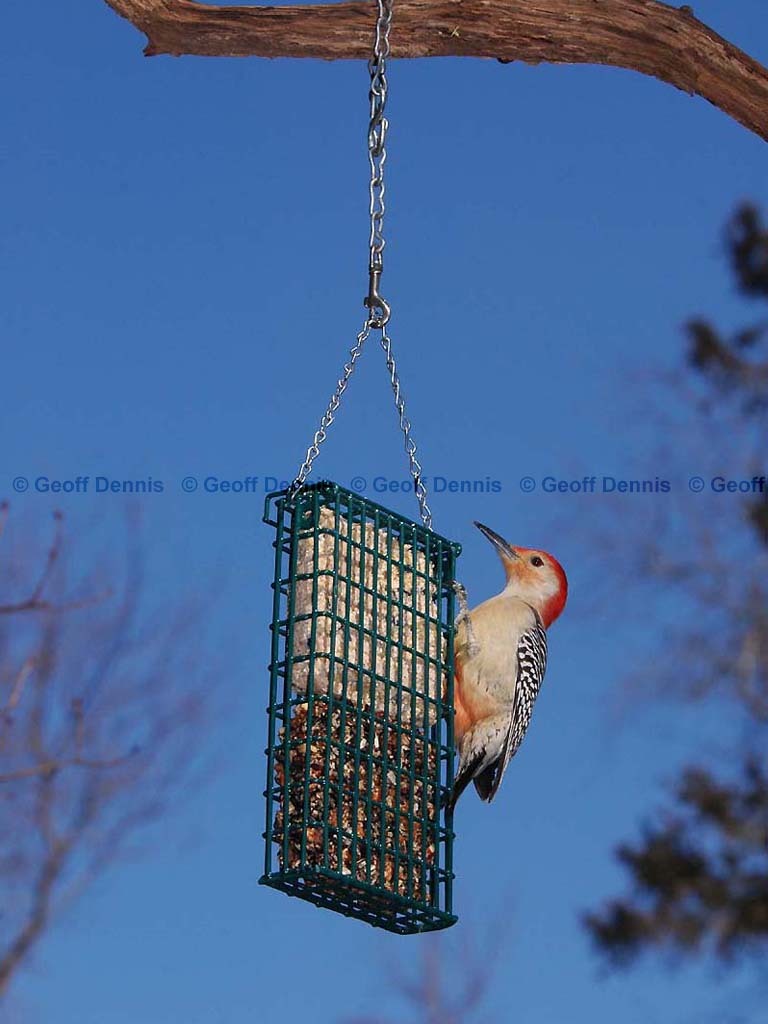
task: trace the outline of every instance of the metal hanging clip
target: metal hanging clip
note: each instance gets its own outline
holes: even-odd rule
[[[384,264],[380,261],[376,263],[372,263],[369,269],[369,290],[363,304],[370,310],[369,322],[373,328],[382,328],[388,323],[391,313],[390,305],[380,294],[380,282]]]

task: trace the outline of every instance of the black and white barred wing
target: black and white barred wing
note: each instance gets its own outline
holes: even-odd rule
[[[547,661],[547,635],[542,625],[538,621],[533,628],[522,635],[518,645],[517,654],[518,671],[513,713],[505,753],[505,765],[518,749],[530,723],[534,705],[540,689],[546,669]]]
[[[538,619],[534,626],[522,634],[518,643],[517,654],[517,675],[513,706],[508,729],[502,749],[491,776],[486,782],[490,782],[485,796],[481,793],[483,799],[491,800],[495,795],[502,780],[509,762],[517,751],[529,726],[535,702],[541,687],[547,664],[547,636],[542,624]]]

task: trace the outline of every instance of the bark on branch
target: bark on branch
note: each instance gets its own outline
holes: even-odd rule
[[[394,57],[461,56],[487,57],[509,62],[611,65],[637,71],[702,97],[768,141],[768,70],[695,18],[689,7],[674,8],[657,0],[501,0],[397,0],[391,37]],[[321,6],[264,7],[212,6],[186,0],[105,0],[109,5],[148,37],[145,54],[363,59],[369,57],[375,16],[374,4],[358,0]]]

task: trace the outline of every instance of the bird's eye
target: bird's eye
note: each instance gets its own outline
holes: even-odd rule
[[[531,558],[531,564],[536,567],[540,567],[544,565],[544,561],[540,556],[536,555]]]

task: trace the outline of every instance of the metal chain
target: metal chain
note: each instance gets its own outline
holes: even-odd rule
[[[382,330],[381,345],[384,350],[396,407],[422,521],[427,528],[431,528],[432,521],[422,469],[417,457],[417,446],[411,435],[411,424],[407,417],[391,341],[386,329],[391,313],[390,304],[380,295],[380,283],[383,270],[385,195],[386,138],[388,123],[385,113],[388,85],[386,73],[386,61],[390,54],[390,35],[393,0],[377,0],[378,8],[373,55],[369,62],[370,86],[370,116],[368,134],[368,151],[370,171],[369,196],[370,229],[369,244],[369,291],[364,303],[370,312],[346,363],[341,377],[289,493],[289,499],[293,498],[305,483],[335,415],[356,363],[372,330]]]
[[[369,62],[370,86],[370,115],[368,137],[368,151],[370,171],[369,198],[370,227],[369,246],[369,293],[365,301],[372,320],[375,316],[374,326],[383,328],[389,320],[390,308],[379,292],[380,280],[383,269],[385,194],[386,137],[388,128],[388,121],[385,115],[388,86],[386,71],[386,62],[390,52],[390,33],[392,17],[392,0],[378,0],[378,10],[373,55]]]
[[[417,457],[417,446],[411,435],[411,425],[406,415],[404,400],[401,393],[401,386],[392,349],[392,342],[384,326],[382,332],[381,343],[386,355],[386,362],[390,377],[395,403],[399,416],[400,427],[403,433],[405,444],[405,449],[409,459],[410,473],[414,482],[414,490],[419,506],[420,516],[425,527],[431,530],[432,522],[432,516],[427,499],[427,490],[422,474],[422,468]]]
[[[358,335],[356,342],[350,351],[349,361],[344,365],[342,376],[339,380],[311,444],[307,450],[305,458],[291,486],[289,494],[289,500],[293,498],[303,485],[311,471],[314,461],[319,454],[320,445],[326,440],[328,427],[334,422],[334,415],[339,408],[340,402],[359,357],[372,328],[369,320]]]

